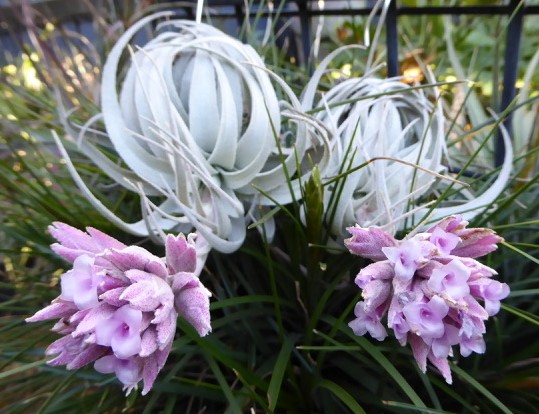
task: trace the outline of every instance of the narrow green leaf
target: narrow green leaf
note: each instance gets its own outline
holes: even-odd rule
[[[11,370],[0,373],[0,380],[19,373],[38,367],[46,363],[45,359],[40,361],[38,361],[31,363],[30,363],[11,369]]]
[[[340,399],[347,407],[351,409],[354,414],[365,414],[366,412],[348,392],[343,388],[337,384],[328,380],[324,379],[319,382],[318,386],[326,389],[333,393],[336,397]]]
[[[229,409],[226,411],[241,414],[242,412],[241,408],[234,394],[222,372],[214,358],[210,355],[206,353],[206,357],[209,366],[212,370],[223,392],[229,403]]]
[[[487,399],[504,413],[507,414],[512,414],[512,411],[506,406],[496,397],[480,383],[462,369],[453,363],[452,362],[451,367],[452,371],[456,373],[462,379],[467,382],[479,392],[484,395]]]
[[[512,306],[506,304],[502,304],[501,306],[504,310],[509,312],[535,325],[539,326],[539,317],[529,312],[524,311],[516,308]]]
[[[419,407],[426,408],[426,406],[419,396],[391,362],[384,356],[378,348],[373,345],[367,340],[365,338],[354,335],[348,327],[343,329],[342,324],[340,324],[339,329],[357,343],[385,370],[414,404]],[[331,326],[335,326],[336,320],[328,317],[329,318],[324,318]],[[319,333],[319,334],[331,343],[337,343],[336,341],[326,335]]]
[[[539,259],[535,258],[527,253],[509,243],[505,242],[501,242],[502,245],[520,254],[533,262],[537,264],[539,264]]]
[[[286,337],[273,369],[273,372],[268,389],[267,396],[270,412],[274,412],[282,385],[283,380],[293,347],[294,342],[292,338]]]
[[[402,408],[410,411],[414,413],[440,414],[449,414],[452,412],[437,409],[425,408],[421,408],[416,406],[412,404],[405,403],[394,401],[384,401],[383,403],[388,406]]]

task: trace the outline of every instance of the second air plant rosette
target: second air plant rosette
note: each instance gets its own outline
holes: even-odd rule
[[[272,245],[279,210],[295,204],[296,223],[308,225],[306,183],[318,182],[322,238],[332,248],[346,246],[350,252],[375,262],[361,269],[355,281],[364,299],[356,304],[350,327],[355,334],[385,339],[388,325],[401,345],[409,344],[420,369],[425,372],[428,359],[450,384],[452,380],[447,358],[453,355],[452,347],[459,345],[462,356],[485,352],[485,321],[499,311],[499,301],[508,295],[510,287],[493,279],[496,272],[475,259],[492,251],[502,239],[488,228],[467,228],[468,221],[499,195],[507,181],[512,157],[508,138],[504,135],[507,155],[500,174],[489,190],[447,206],[432,206],[432,199],[446,186],[463,184],[449,177],[443,162],[445,151],[445,123],[438,89],[415,89],[397,79],[377,78],[375,69],[325,88],[320,80],[340,49],[321,61],[299,97],[283,79],[269,69],[255,49],[200,21],[176,20],[172,13],[160,13],[143,18],[127,30],[114,45],[104,64],[101,88],[101,112],[76,129],[63,113],[67,132],[86,156],[114,182],[140,196],[140,216],[127,223],[99,200],[78,172],[61,138],[55,138],[75,182],[92,205],[122,231],[166,245],[163,259],[138,246],[128,246],[92,227],[83,232],[63,223],[54,223],[48,230],[58,242],[51,247],[74,267],[61,276],[61,293],[51,304],[26,320],[32,322],[58,318],[52,330],[63,336],[48,347],[49,363],[75,370],[91,363],[99,373],[114,373],[128,394],[143,381],[143,395],[150,391],[171,350],[178,317],[190,324],[201,337],[211,333],[210,291],[201,281],[206,261],[212,250],[229,255],[242,247],[252,222],[261,234],[261,251]],[[137,32],[155,22],[155,37],[142,47],[130,46]],[[394,236],[412,225],[420,225],[401,241]],[[105,131],[95,133],[101,120]]]

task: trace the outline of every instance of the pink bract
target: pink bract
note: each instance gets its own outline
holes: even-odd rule
[[[346,240],[345,244],[351,253],[376,261],[361,269],[354,282],[362,289],[363,301],[358,302],[355,308],[355,319],[348,324],[357,336],[368,332],[372,337],[380,341],[388,335],[382,323],[387,314],[387,326],[393,330],[396,338],[403,346],[409,343],[416,362],[422,371],[426,372],[427,360],[439,370],[448,383],[452,383],[451,372],[447,358],[453,355],[451,347],[458,345],[462,356],[485,352],[485,342],[483,336],[486,331],[485,322],[499,311],[501,300],[509,295],[509,286],[491,278],[497,274],[494,270],[478,262],[475,258],[492,252],[503,239],[490,229],[476,228],[465,228],[469,224],[459,216],[452,216],[443,220],[426,232],[417,234],[400,241],[378,228],[364,229],[358,226],[348,228],[353,237]]]
[[[53,319],[59,319],[52,329],[63,336],[48,347],[46,354],[55,357],[48,363],[52,365],[64,365],[69,369],[76,369],[94,362],[94,368],[100,373],[114,373],[123,385],[127,393],[136,388],[139,382],[145,383],[141,394],[149,393],[159,372],[163,367],[170,352],[176,329],[176,323],[178,316],[190,323],[202,337],[211,331],[209,307],[210,292],[203,286],[195,272],[197,265],[197,253],[194,242],[194,235],[166,236],[166,258],[160,258],[138,246],[127,246],[113,238],[95,229],[89,228],[84,232],[63,223],[54,223],[48,230],[59,242],[51,246],[54,251],[73,264],[73,268],[61,276],[61,295],[48,306],[26,319],[27,323]]]

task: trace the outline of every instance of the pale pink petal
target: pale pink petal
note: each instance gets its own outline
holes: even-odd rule
[[[200,283],[199,279],[195,274],[188,272],[178,272],[172,276],[172,288],[173,292],[178,292],[185,288],[190,288],[197,287]]]
[[[363,298],[365,303],[364,308],[366,312],[375,311],[378,307],[386,302],[389,304],[388,299],[390,299],[391,287],[390,281],[384,280],[371,280],[365,287],[362,293]]]
[[[211,332],[211,327],[209,305],[209,298],[211,294],[200,282],[198,287],[188,288],[184,288],[178,292],[175,292],[175,307],[179,315],[189,322],[193,326],[200,336],[204,336]]]
[[[93,362],[97,359],[103,356],[109,350],[105,347],[94,345],[88,345],[85,349],[78,353],[74,359],[65,366],[69,370],[78,369],[88,364]]]
[[[124,359],[117,362],[115,372],[118,379],[123,383],[127,390],[127,395],[134,388],[141,379],[141,369],[140,365],[137,360],[131,358],[129,359]]]
[[[121,296],[121,299],[128,302],[134,308],[146,312],[155,311],[160,304],[160,298],[156,291],[155,282],[148,280],[138,282],[131,285],[124,290]],[[168,290],[170,291],[170,295],[173,297],[172,291],[171,291],[169,286],[167,285]]]
[[[159,346],[159,349],[163,349],[167,345],[173,340],[176,330],[177,313],[174,311],[170,312],[168,318],[162,322],[156,325],[157,335],[157,342]],[[211,327],[209,327],[208,331],[201,333],[195,326],[201,337],[208,333]]]
[[[144,363],[142,377],[144,384],[142,395],[146,395],[152,387],[159,372],[163,367],[169,355],[172,346],[172,342],[169,342],[167,346],[162,350],[157,351],[149,357],[143,359]]]
[[[462,241],[460,242],[452,252],[453,255],[473,258],[485,255],[497,249],[497,244],[503,241],[503,238],[497,235],[493,230],[482,228],[471,228],[462,230],[457,233],[460,237]]]
[[[408,341],[411,347],[414,358],[417,362],[418,366],[423,373],[425,373],[427,368],[427,357],[429,353],[430,348],[424,341],[421,337],[414,334],[408,334]]]
[[[467,282],[471,273],[470,269],[459,260],[453,260],[447,264],[433,270],[431,276],[428,281],[428,286],[432,291],[456,301],[462,298],[470,293],[470,289]]]
[[[136,333],[131,333],[127,335],[121,335],[116,332],[116,334],[112,336],[110,345],[114,353],[118,358],[123,359],[136,355],[141,351],[141,339],[140,334]]]
[[[168,266],[170,275],[180,272],[194,272],[196,268],[196,260],[197,262],[196,250],[194,246],[188,242],[183,234],[179,234],[178,236],[175,236],[168,234],[165,242],[166,250],[166,262]]]
[[[386,260],[386,255],[382,252],[382,248],[397,246],[397,243],[393,236],[387,233],[381,229],[376,227],[370,227],[367,229],[357,226],[347,228],[347,230],[352,236],[352,237],[344,241],[345,246],[349,249],[351,253],[358,255],[362,257],[376,261]]]
[[[25,319],[26,322],[35,322],[52,319],[60,318],[69,317],[75,313],[79,309],[71,302],[67,301],[57,298],[53,303],[35,313],[34,315],[30,317]]]
[[[372,263],[361,269],[355,279],[355,283],[363,290],[371,280],[378,279],[384,280],[391,279],[395,276],[395,272],[394,267],[389,260],[386,260]]]
[[[158,349],[157,333],[154,327],[150,327],[143,332],[141,340],[141,350],[139,353],[139,357],[147,357],[153,353]]]
[[[447,255],[451,253],[459,243],[461,240],[458,236],[452,233],[445,231],[437,226],[432,232],[428,240],[437,247],[439,251],[442,255]]]
[[[88,333],[93,330],[98,326],[102,326],[104,321],[105,321],[112,317],[116,309],[116,308],[105,303],[100,303],[100,305],[94,308],[90,309],[87,315],[79,323],[72,336],[77,336]]]
[[[111,355],[107,355],[95,361],[94,365],[94,369],[98,372],[105,374],[107,374],[115,372],[117,359],[115,356]]]
[[[115,307],[120,307],[125,305],[128,303],[124,300],[120,299],[120,297],[126,288],[124,287],[121,287],[112,289],[106,291],[99,296],[99,299],[104,302]]]
[[[62,246],[62,252],[57,251],[59,254],[67,260],[72,262],[77,257],[82,254],[90,254],[99,252],[99,248],[89,235],[84,232],[64,223],[58,222],[54,222],[48,229],[50,233]],[[54,244],[50,247],[55,251],[58,244]]]
[[[452,376],[451,372],[447,358],[436,358],[431,352],[428,356],[429,361],[438,369],[444,378],[447,384],[452,384]]]
[[[458,344],[460,339],[459,334],[459,328],[452,325],[446,324],[445,327],[444,334],[441,338],[437,338],[432,341],[431,348],[433,355],[437,358],[445,358],[450,355],[452,346]]]
[[[152,388],[155,381],[160,370],[158,366],[158,362],[154,356],[149,357],[144,359],[143,372],[142,370],[143,389],[141,393],[142,395],[146,395]]]
[[[486,350],[486,344],[482,336],[478,336],[469,338],[462,337],[460,344],[460,352],[463,357],[467,357],[473,352],[480,354],[484,354]]]
[[[152,254],[145,249],[138,246],[129,246],[123,249],[112,249],[104,253],[103,257],[107,259],[121,271],[125,271],[133,269],[137,269],[154,274],[160,277],[166,277],[168,273],[166,266],[163,260]]]
[[[96,343],[100,345],[107,346],[111,346],[112,339],[117,333],[117,331],[122,329],[122,321],[114,318],[110,318],[102,321],[94,327],[95,331],[96,339]]]
[[[112,249],[110,248],[118,249],[122,249],[127,246],[114,238],[96,229],[91,227],[86,228],[87,233],[91,236],[93,242],[98,250],[96,251],[102,251],[106,249]]]

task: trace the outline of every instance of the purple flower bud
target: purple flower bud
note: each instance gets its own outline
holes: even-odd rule
[[[386,257],[382,251],[382,248],[387,247],[392,247],[398,245],[394,237],[381,229],[376,227],[370,227],[367,229],[357,226],[347,228],[347,231],[353,236],[344,241],[345,246],[349,249],[351,253],[355,254],[374,261],[386,260]]]
[[[196,269],[197,259],[196,250],[193,243],[190,243],[183,234],[177,236],[167,235],[166,242],[166,261],[170,274],[173,274],[181,272],[188,272],[193,273]]]
[[[394,266],[387,260],[383,261],[372,263],[367,266],[361,270],[355,278],[355,282],[360,288],[364,289],[369,282],[376,279],[381,280],[385,280],[392,279],[395,275]]]
[[[381,305],[385,303],[388,299],[390,295],[391,291],[391,285],[390,281],[384,280],[378,280],[374,279],[367,284],[363,290],[362,294],[364,301],[364,310],[367,312],[373,312]]]
[[[83,232],[73,227],[61,222],[54,222],[48,229],[50,233],[60,244],[53,244],[51,247],[55,252],[70,262],[74,262],[77,257],[84,254],[92,256],[106,249],[113,248],[122,249],[125,245],[113,238],[95,229],[89,228],[87,230],[89,234]]]

